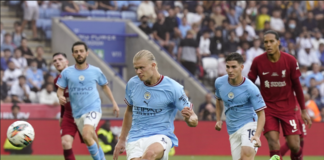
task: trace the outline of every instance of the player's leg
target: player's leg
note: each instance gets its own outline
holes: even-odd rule
[[[266,120],[264,128],[264,134],[267,140],[270,152],[270,157],[274,156],[272,155],[276,155],[280,156],[281,155],[280,152],[279,134],[279,119],[272,115],[266,113]]]
[[[145,151],[142,157],[142,160],[168,160],[168,154],[172,147],[172,142],[170,138],[164,135],[155,135],[148,138],[144,141],[143,145],[145,149]]]
[[[95,133],[94,131],[93,138],[95,141],[98,147],[100,156],[100,158],[101,156],[104,160],[105,158],[104,159],[105,155],[100,145],[99,144],[99,140],[97,135],[96,132]],[[95,131],[95,127],[94,130]]]
[[[257,125],[257,123],[255,122],[251,122],[249,123],[248,123],[238,130],[238,132],[240,135],[241,147],[240,160],[253,160],[257,152],[258,148],[254,147],[254,142],[251,142],[251,139],[254,135],[256,131]]]
[[[286,139],[286,142],[282,145],[281,145],[280,149],[281,157],[282,157],[286,154],[289,149],[289,147]]]
[[[255,154],[256,156],[256,150],[255,152],[254,148],[246,146],[242,146],[241,149],[241,153],[240,157],[241,156],[240,160],[254,160]]]
[[[90,146],[96,144],[94,145],[98,145],[97,146],[99,153],[101,159],[105,159],[104,153],[103,151],[99,145],[99,143],[95,130],[97,126],[100,121],[101,117],[101,113],[93,111],[91,112],[89,112],[84,121],[83,133],[82,135],[85,141],[87,141],[86,144],[88,143]]]
[[[307,132],[306,127],[302,119],[300,118],[302,117],[297,117],[298,119],[299,128],[302,129],[300,136],[300,146],[301,150],[303,150],[304,142],[304,138],[307,134]],[[290,151],[290,148],[289,148],[287,140],[286,139],[286,143],[285,144],[281,146],[280,151],[282,156],[284,156],[289,149]]]
[[[72,147],[73,141],[73,137],[70,135],[65,135],[61,137],[61,139],[63,150],[65,160],[75,160],[75,157],[73,153]]]
[[[74,122],[74,120],[72,116],[63,116],[62,122],[61,125],[61,141],[63,149],[63,153],[64,153],[65,160],[75,160],[75,157],[73,152],[72,147],[73,142],[75,133],[78,131],[78,130]]]
[[[236,133],[231,134],[229,139],[230,141],[231,152],[232,158],[234,160],[239,160],[241,156],[241,140],[240,136],[238,132],[234,132]]]
[[[142,138],[138,140],[133,142],[126,143],[126,148],[127,160],[141,160],[143,154],[145,150],[144,151],[143,142],[148,138]]]
[[[86,125],[85,126],[84,121],[85,121],[88,114],[88,113],[83,115],[79,118],[75,119],[76,124],[82,136],[82,138],[84,142],[87,146],[89,152],[94,160],[100,160],[100,156],[98,147],[96,143],[91,137],[91,131],[94,129],[86,129],[88,128],[94,127],[88,124]]]
[[[301,158],[302,153],[302,149],[300,147],[300,138],[301,130],[298,120],[295,115],[284,115],[286,116],[280,117],[281,126],[282,124],[283,133],[287,140],[288,146],[291,151],[291,155],[290,156],[292,160],[296,159],[296,160]]]

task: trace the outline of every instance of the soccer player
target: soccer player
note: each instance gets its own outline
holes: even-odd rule
[[[257,148],[261,146],[260,136],[265,122],[265,115],[264,110],[266,106],[259,90],[255,84],[248,79],[242,76],[242,71],[244,67],[243,63],[244,63],[243,57],[238,53],[231,53],[225,58],[227,75],[217,78],[215,82],[216,94],[216,117],[217,121],[215,127],[216,130],[220,131],[222,127],[222,122],[221,117],[224,108],[223,104],[225,104],[225,111],[227,130],[230,136],[231,152],[233,160],[253,160],[257,152]]]
[[[298,125],[298,121],[295,110],[296,104],[294,93],[294,91],[301,109],[301,116],[306,125],[311,126],[311,121],[305,109],[305,106],[302,88],[299,80],[300,74],[298,63],[294,57],[287,53],[279,51],[280,42],[278,33],[274,31],[270,30],[264,33],[264,45],[266,52],[254,58],[248,76],[251,81],[255,82],[256,78],[260,77],[260,89],[266,103],[267,107],[265,111],[266,121],[264,128],[264,134],[268,141],[270,152],[270,157],[274,155],[281,155],[280,151],[279,134],[279,123],[281,124],[284,136],[286,137],[291,152],[290,156],[292,160],[299,160],[302,156],[302,150],[300,147],[300,140],[299,136],[302,129]]]
[[[117,160],[119,154],[124,152],[125,148],[127,153],[127,160],[153,160],[157,159],[162,160],[168,160],[168,153],[173,146],[178,146],[178,140],[174,133],[174,126],[173,122],[178,109],[181,113],[189,127],[194,127],[198,125],[198,118],[192,109],[192,105],[185,93],[182,85],[170,78],[162,75],[158,71],[158,67],[154,56],[149,50],[141,50],[133,57],[133,63],[137,76],[132,77],[128,82],[126,87],[125,100],[127,107],[124,117],[121,133],[113,155],[113,159]]]
[[[84,141],[87,146],[89,151],[91,155],[94,160],[100,160],[105,159],[104,154],[101,148],[98,144],[98,138],[95,132],[95,130],[100,120],[102,114],[101,107],[101,101],[97,89],[96,84],[98,83],[102,88],[105,93],[109,98],[113,105],[114,112],[118,118],[119,109],[115,100],[108,85],[108,81],[100,69],[85,62],[88,55],[88,49],[87,45],[83,42],[75,42],[72,47],[72,54],[76,62],[76,64],[72,66],[68,67],[62,71],[58,79],[57,83],[58,87],[57,94],[61,105],[66,104],[67,100],[64,96],[64,90],[68,85],[69,89],[69,96],[71,104],[73,116],[78,129],[81,133]]]
[[[65,160],[75,160],[75,157],[72,148],[74,137],[77,132],[79,133],[80,137],[82,143],[84,143],[83,141],[76,125],[74,122],[74,117],[73,119],[71,105],[69,101],[69,97],[67,86],[64,91],[64,96],[65,96],[67,100],[66,104],[61,106],[61,115],[60,120],[61,134],[61,138],[63,149],[64,156]],[[53,59],[52,61],[57,71],[61,73],[64,69],[68,67],[68,61],[66,58],[66,54],[64,53],[58,52],[53,55]],[[55,85],[60,75],[58,75],[54,81]]]

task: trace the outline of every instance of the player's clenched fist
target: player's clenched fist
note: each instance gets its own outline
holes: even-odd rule
[[[65,105],[66,103],[66,98],[64,96],[60,96],[59,99],[59,101],[61,105]]]
[[[181,112],[182,116],[186,119],[189,119],[191,115],[193,115],[194,112],[189,108],[188,107],[184,107],[182,111]]]
[[[222,121],[217,121],[216,126],[215,124],[215,129],[218,131],[220,131],[222,127]]]
[[[119,153],[120,154],[122,154],[125,150],[125,140],[119,140],[115,147],[115,149],[113,155],[113,160],[118,160]]]

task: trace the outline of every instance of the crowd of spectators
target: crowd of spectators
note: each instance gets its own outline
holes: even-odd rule
[[[43,56],[44,54],[44,50],[42,46],[38,46],[34,52],[30,49],[26,35],[22,30],[21,23],[17,21],[14,24],[14,29],[13,33],[6,32],[3,27],[1,22],[1,35],[4,39],[1,44],[1,60],[0,71],[1,75],[0,82],[1,87],[0,102],[3,103],[38,103],[52,105],[58,105],[58,99],[55,92],[54,84],[53,80],[56,75],[55,68],[51,67],[50,68]]]
[[[28,46],[28,42],[23,30],[28,21],[32,21],[33,37],[38,37],[34,27],[35,20],[37,21],[38,8],[46,9],[50,8],[59,9],[63,12],[77,13],[83,10],[93,10],[132,11],[137,15],[138,27],[159,45],[164,48],[169,54],[193,75],[202,79],[206,77],[213,80],[218,77],[226,74],[224,58],[229,52],[239,52],[245,59],[243,75],[247,76],[249,69],[254,58],[265,52],[262,41],[264,32],[268,30],[276,30],[280,35],[280,50],[293,55],[298,61],[302,75],[300,79],[304,91],[307,106],[314,103],[317,107],[309,107],[310,114],[315,120],[318,115],[324,118],[324,73],[324,2],[320,1],[62,1],[38,1],[38,6],[34,3],[24,3],[24,21],[14,23],[14,33],[7,33],[3,28],[2,22],[1,25],[1,102],[37,102],[51,104],[56,104],[57,100],[47,101],[39,100],[43,97],[48,100],[54,91],[53,84],[53,79],[56,75],[55,69],[42,58],[43,52],[43,47],[38,47],[34,54]],[[205,101],[199,109],[200,119],[209,120],[215,120],[215,111],[209,101],[208,94]]]

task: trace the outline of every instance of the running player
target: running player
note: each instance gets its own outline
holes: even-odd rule
[[[150,51],[142,50],[135,55],[133,59],[133,63],[137,76],[135,76],[129,80],[126,87],[125,100],[127,107],[124,117],[121,133],[113,155],[113,160],[117,160],[120,153],[124,153],[125,148],[127,153],[127,160],[153,160],[151,159],[167,160],[170,149],[174,146],[178,146],[178,140],[174,133],[174,126],[173,122],[178,109],[182,113],[188,126],[193,127],[198,126],[198,118],[192,109],[192,104],[188,99],[181,85],[172,79],[159,73],[156,61],[154,56]]]
[[[71,104],[73,116],[78,129],[81,133],[84,141],[87,146],[89,151],[91,155],[94,160],[100,160],[105,159],[104,154],[101,148],[98,144],[98,138],[95,132],[95,130],[101,118],[102,113],[101,108],[101,102],[97,88],[97,83],[100,85],[105,93],[110,99],[113,105],[114,112],[117,112],[117,117],[119,113],[119,109],[108,86],[108,82],[106,78],[100,69],[87,63],[86,62],[86,57],[89,55],[87,45],[83,42],[75,42],[72,47],[72,54],[75,59],[76,64],[65,69],[61,73],[57,82],[58,88],[57,94],[61,105],[63,105],[68,101],[64,96],[64,90],[68,85],[69,89],[69,96]]]
[[[248,79],[242,76],[243,65],[244,61],[242,56],[237,53],[232,53],[225,58],[226,68],[227,75],[217,78],[215,82],[216,94],[216,114],[217,122],[215,126],[216,130],[220,131],[222,127],[222,122],[221,117],[224,108],[223,103],[225,104],[225,111],[227,130],[230,137],[231,151],[233,160],[251,160],[255,157],[258,147],[261,147],[260,135],[261,135],[263,127],[265,123],[265,115],[264,110],[266,107],[265,103],[258,88]]]
[[[80,136],[81,142],[84,143],[78,130],[73,118],[72,113],[71,105],[68,98],[69,96],[68,92],[68,88],[66,87],[64,91],[64,96],[66,97],[67,101],[67,103],[63,106],[62,104],[61,109],[60,125],[61,129],[61,138],[63,149],[64,156],[65,160],[75,160],[75,157],[72,148],[72,146],[75,134],[78,132]],[[64,53],[58,52],[53,55],[53,61],[52,59],[53,64],[58,72],[61,73],[64,69],[68,67],[68,62],[66,58],[66,54]],[[56,85],[57,79],[58,79],[60,75],[59,75],[55,78],[54,82]]]
[[[280,42],[278,33],[274,31],[270,30],[264,33],[264,45],[266,52],[255,58],[252,63],[248,77],[254,83],[258,76],[260,79],[260,85],[262,96],[264,97],[267,107],[265,111],[266,115],[266,122],[264,128],[264,133],[269,145],[270,153],[270,157],[274,155],[281,155],[280,151],[279,134],[279,123],[281,124],[284,136],[286,137],[291,152],[290,156],[292,160],[299,160],[302,156],[302,149],[300,149],[300,140],[299,136],[302,129],[298,125],[298,121],[295,110],[296,104],[294,93],[295,92],[299,104],[301,108],[301,116],[306,125],[311,125],[311,121],[305,108],[303,93],[299,78],[301,74],[299,70],[298,63],[294,57],[289,54],[284,52],[280,52],[279,48]]]

